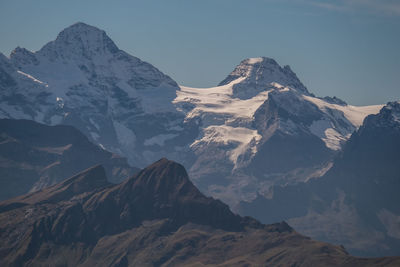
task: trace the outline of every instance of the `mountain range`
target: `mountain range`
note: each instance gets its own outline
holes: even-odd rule
[[[52,161],[36,165],[36,174],[13,196],[36,190],[63,180],[68,176],[96,163],[104,164],[109,181],[119,182],[139,169],[163,157],[179,162],[187,169],[193,183],[205,194],[224,201],[236,212],[251,215],[265,223],[287,220],[298,230],[314,238],[345,245],[353,253],[361,255],[397,255],[398,214],[387,194],[393,194],[398,187],[398,177],[393,171],[387,181],[380,177],[384,160],[389,166],[394,166],[387,153],[381,153],[381,161],[373,161],[374,153],[364,141],[352,149],[360,152],[357,157],[370,158],[369,167],[374,169],[365,190],[381,201],[367,214],[360,209],[368,197],[358,193],[358,185],[364,183],[360,163],[354,156],[343,159],[357,134],[367,127],[379,131],[380,123],[386,123],[381,113],[396,105],[353,106],[335,97],[317,97],[309,91],[289,66],[281,66],[273,59],[264,57],[244,59],[216,88],[193,88],[180,85],[153,66],[119,49],[104,31],[83,23],[76,23],[62,31],[56,38],[36,52],[17,47],[8,58],[0,53],[0,118],[32,120],[47,125],[69,125],[82,132],[88,142],[96,144],[99,148],[90,148],[97,162],[84,161],[79,169],[71,169],[63,175],[59,172],[50,178],[41,174]],[[39,150],[51,154],[52,160],[68,166],[62,157],[70,152],[61,148],[73,142],[56,141],[51,149],[39,145]],[[14,140],[37,149],[38,145],[5,133],[5,143]],[[108,159],[115,158],[115,153],[127,158],[128,164],[121,159],[116,167]],[[374,179],[381,183],[388,183],[384,190],[375,190],[371,183]],[[344,203],[346,213],[336,214],[339,203]],[[371,228],[377,237],[363,241]],[[351,223],[352,227],[341,227],[349,222],[338,218],[355,218]],[[326,194],[321,197],[317,189],[320,184]],[[371,139],[369,145],[378,144],[382,139]],[[339,162],[348,160],[347,165],[354,165],[351,170]],[[367,125],[371,117],[380,122]],[[346,187],[343,181],[348,181],[353,187]],[[393,152],[393,161],[400,158]],[[80,155],[79,146],[72,145]],[[381,248],[375,250],[376,244],[381,244]],[[123,171],[115,173],[113,167]],[[19,166],[25,162],[17,159]],[[346,172],[336,170],[346,167]],[[384,191],[390,187],[395,191]]]
[[[289,66],[281,67],[275,60],[268,58],[255,58],[244,60],[216,88],[192,88],[181,86],[153,66],[119,49],[103,31],[83,23],[77,23],[65,29],[52,41],[35,53],[18,47],[11,53],[10,58],[0,55],[1,82],[0,116],[5,118],[28,119],[51,125],[62,124],[75,126],[93,142],[112,152],[125,156],[133,166],[143,167],[163,156],[176,160],[186,167],[195,183],[205,193],[220,198],[234,207],[242,200],[252,201],[256,196],[254,191],[267,196],[272,185],[295,183],[319,176],[330,167],[334,156],[355,129],[361,125],[365,116],[378,112],[381,106],[354,107],[335,97],[319,98],[310,93]]]

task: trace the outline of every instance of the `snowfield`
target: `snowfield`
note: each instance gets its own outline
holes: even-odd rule
[[[325,120],[314,121],[310,127],[310,131],[324,141],[327,147],[333,150],[340,150],[343,144],[350,136],[353,132],[345,129],[339,125],[334,125],[331,121],[338,121],[343,117],[347,119],[355,128],[359,128],[362,124],[366,116],[379,113],[379,112],[384,105],[359,106],[345,105],[334,104],[326,102],[319,98],[304,95],[303,98],[308,101],[314,104],[329,117],[333,118],[332,120],[323,119]]]
[[[361,126],[366,116],[373,114],[377,114],[381,110],[384,105],[357,106],[349,105],[344,105],[344,106],[336,104],[332,104],[315,97],[308,96],[304,95],[304,99],[314,104],[319,107],[323,111],[327,111],[327,108],[334,110],[342,111],[344,115],[354,126],[359,127]]]
[[[172,101],[180,110],[186,112],[186,120],[190,120],[196,118],[201,118],[203,127],[201,136],[192,143],[190,147],[206,146],[212,143],[217,144],[217,143],[226,145],[227,153],[229,158],[234,165],[234,169],[238,167],[239,160],[243,155],[247,154],[251,156],[257,153],[257,145],[262,137],[251,125],[255,113],[264,102],[268,100],[269,93],[273,91],[282,93],[292,91],[293,89],[275,82],[271,83],[265,90],[250,98],[242,99],[234,96],[233,87],[243,82],[247,77],[241,77],[225,85],[208,88],[197,88],[180,86],[180,90],[176,92],[177,97]],[[318,137],[325,143],[326,147],[332,150],[340,150],[342,145],[350,136],[353,130],[359,127],[367,115],[378,113],[384,105],[362,106],[342,105],[330,103],[319,98],[308,95],[300,94],[303,100],[311,103],[317,106],[320,111],[326,115],[323,119],[314,121],[309,127],[310,132]],[[287,133],[295,133],[296,125],[290,120],[280,122],[281,129]],[[333,122],[342,120],[345,118],[351,126],[350,129]],[[262,62],[262,58],[254,58],[248,60],[247,64],[254,64]],[[186,111],[184,107],[190,104],[191,109]]]
[[[209,88],[196,88],[180,86],[181,90],[177,92],[177,98],[172,102],[178,106],[189,103],[194,108],[186,113],[186,121],[201,116],[203,125],[202,135],[190,145],[193,149],[199,146],[206,146],[212,143],[225,145],[227,150],[227,155],[236,168],[238,166],[240,157],[247,153],[253,155],[258,152],[256,146],[261,139],[261,137],[256,130],[249,127],[244,127],[250,124],[256,111],[268,98],[269,91],[260,92],[259,94],[249,99],[241,99],[233,96],[233,86],[241,82],[246,78],[242,77],[235,80],[226,85]]]
[[[235,118],[240,118],[251,119],[256,111],[268,98],[269,91],[261,92],[254,97],[244,100],[233,97],[233,91],[232,89],[234,85],[238,84],[246,78],[239,78],[226,85],[209,88],[196,88],[180,86],[181,90],[177,92],[177,98],[172,102],[176,104],[181,103],[191,103],[196,107],[187,114],[187,118],[192,118],[202,113],[227,114]]]

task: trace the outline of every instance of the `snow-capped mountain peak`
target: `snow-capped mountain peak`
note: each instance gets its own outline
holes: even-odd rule
[[[88,59],[92,59],[96,56],[103,56],[109,54],[113,54],[119,51],[118,47],[115,44],[107,35],[104,31],[92,26],[79,22],[61,31],[55,40],[47,44],[39,51],[39,55],[54,57],[68,58],[71,57],[83,57]]]
[[[103,96],[110,93],[105,87],[112,87],[110,91],[123,91],[132,98],[147,98],[147,94],[157,95],[155,91],[161,90],[162,95],[168,94],[173,100],[175,91],[178,87],[174,81],[150,64],[143,61],[120,50],[104,31],[92,26],[79,22],[61,31],[55,40],[48,43],[36,52],[31,52],[26,49],[18,47],[11,53],[10,60],[16,68],[35,77],[49,85],[56,97],[68,98],[72,94],[68,91],[85,87],[91,90],[85,91]],[[144,89],[148,90],[143,93],[137,91]]]
[[[107,149],[120,154],[129,154],[131,161],[142,161],[144,165],[159,158],[151,151],[155,146],[146,150],[137,147],[148,144],[147,139],[162,138],[161,146],[168,140],[180,135],[178,124],[183,123],[183,116],[172,103],[179,88],[175,81],[150,64],[119,49],[103,30],[83,23],[77,23],[59,32],[56,39],[46,44],[37,53],[18,47],[12,52],[9,58],[0,59],[0,83],[2,69],[7,74],[3,75],[7,81],[7,92],[0,99],[0,116],[11,118],[26,118],[49,124],[67,124],[74,125],[96,143]],[[135,153],[131,151],[146,151],[146,157]],[[11,83],[19,86],[11,90]],[[157,130],[151,125],[157,123]]]
[[[249,58],[242,61],[219,85],[226,85],[239,78],[245,78],[242,82],[234,86],[233,91],[235,96],[244,99],[250,98],[271,87],[271,83],[278,83],[283,86],[288,86],[293,88],[304,94],[309,94],[306,87],[302,84],[296,75],[289,66],[282,67],[273,59],[266,57],[261,57],[257,58]]]

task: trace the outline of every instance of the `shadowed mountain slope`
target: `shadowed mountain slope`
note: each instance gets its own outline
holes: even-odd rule
[[[34,191],[59,182],[68,177],[96,164],[103,164],[109,181],[116,183],[120,182],[139,170],[130,166],[125,159],[109,152],[91,143],[84,135],[74,128],[70,126],[48,126],[31,121],[25,120],[0,119],[0,199],[2,200]]]
[[[264,265],[277,266],[395,266],[400,263],[400,258],[359,259],[351,256],[341,247],[311,240],[298,234],[284,222],[271,225],[264,225],[248,217],[243,218],[232,213],[226,205],[219,201],[206,197],[199,192],[190,181],[183,166],[166,159],[161,159],[118,186],[107,184],[104,169],[100,166],[91,168],[59,184],[28,195],[0,203],[0,264],[14,266],[26,265],[79,266],[256,266]]]
[[[242,203],[241,208],[242,214],[252,216],[267,224],[278,220],[286,220],[299,231],[316,239],[344,245],[351,252],[358,255],[370,256],[383,255],[399,255],[400,251],[400,145],[400,102],[389,102],[378,114],[368,116],[359,130],[354,133],[346,144],[343,151],[336,158],[332,167],[325,175],[320,178],[296,185],[274,187],[272,198],[268,199],[261,196],[251,203]]]

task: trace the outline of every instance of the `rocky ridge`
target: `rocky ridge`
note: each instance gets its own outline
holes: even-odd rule
[[[276,265],[285,265],[308,266],[317,264],[327,266],[394,266],[400,262],[398,258],[361,259],[349,256],[343,248],[311,240],[298,234],[284,222],[272,225],[263,225],[251,218],[244,218],[232,213],[227,206],[220,201],[205,197],[193,185],[188,178],[183,166],[166,159],[161,159],[120,185],[111,185],[106,181],[104,169],[100,166],[93,167],[61,183],[34,193],[0,203],[0,223],[2,227],[0,234],[0,264],[5,265],[47,265],[88,266],[99,265],[132,266],[184,266],[207,265],[211,266]]]
[[[340,154],[335,158],[332,168],[324,175],[318,179],[295,185],[274,187],[272,197],[268,198],[259,195],[252,203],[241,203],[242,214],[253,216],[266,223],[284,219],[299,231],[316,239],[338,244],[343,244],[352,254],[369,256],[384,255],[398,255],[400,251],[400,238],[399,225],[400,211],[397,204],[400,200],[398,192],[400,185],[399,173],[400,159],[400,123],[399,119],[400,109],[400,102],[389,102],[378,114],[368,116],[361,127],[351,137]]]

